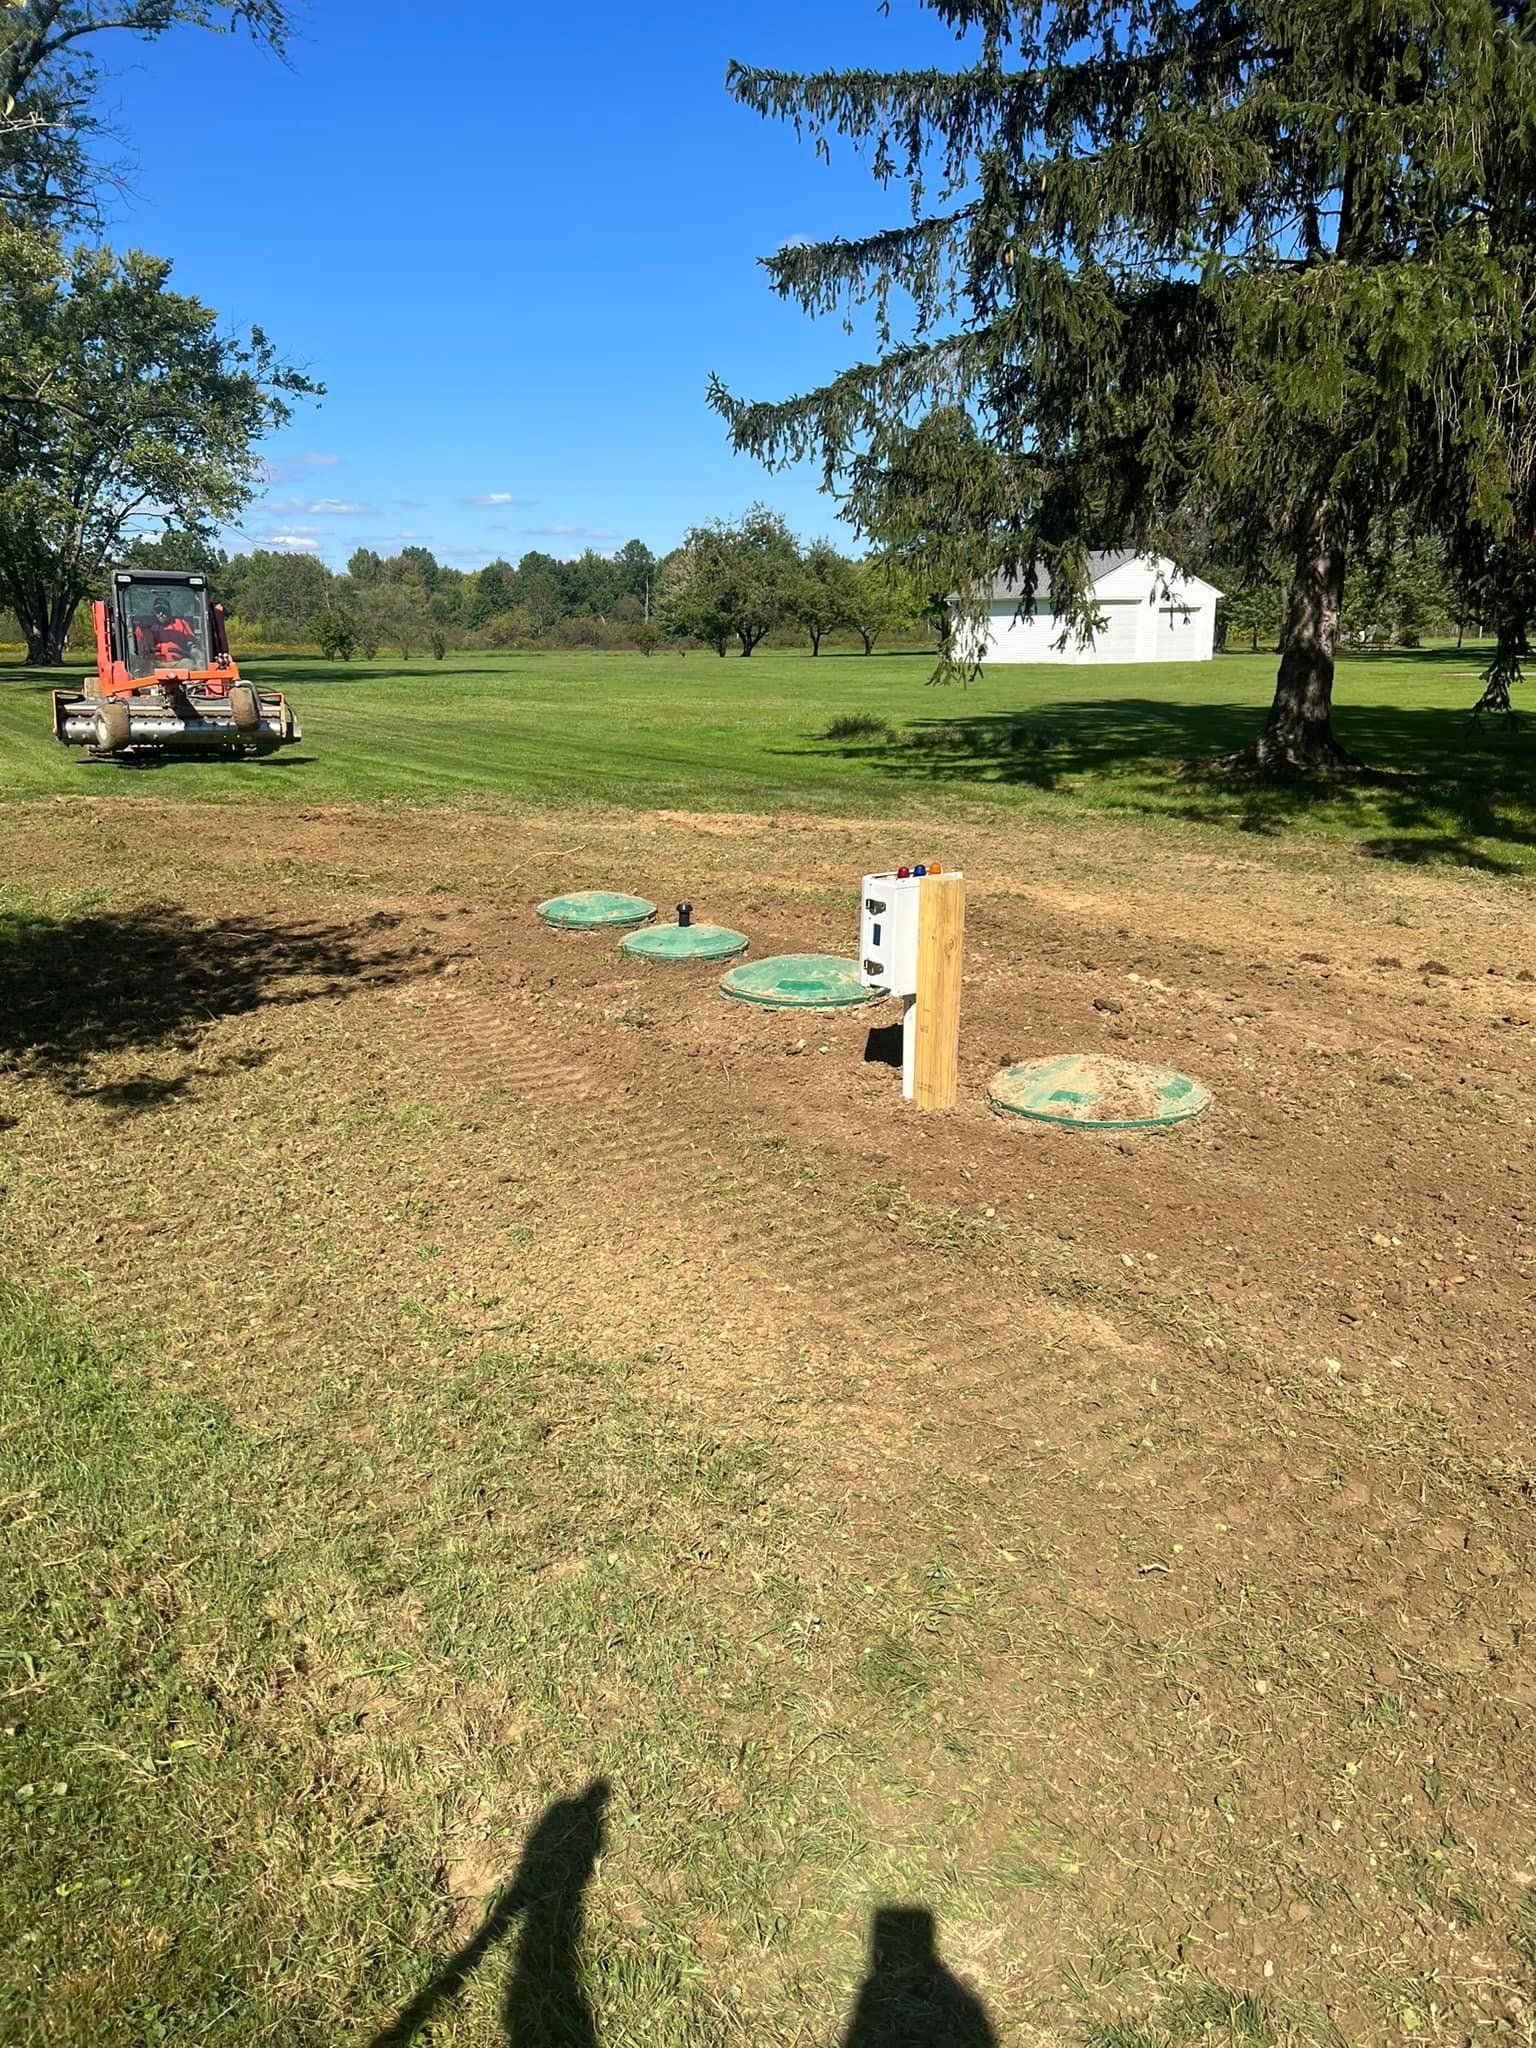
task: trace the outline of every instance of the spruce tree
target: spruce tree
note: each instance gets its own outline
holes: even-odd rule
[[[774,464],[814,455],[862,532],[909,561],[926,588],[957,590],[973,608],[993,574],[1049,579],[1072,624],[1093,623],[1086,559],[1090,547],[1126,545],[1177,555],[1191,532],[1217,530],[1256,563],[1279,549],[1289,570],[1274,705],[1247,759],[1264,770],[1345,766],[1330,721],[1338,624],[1348,553],[1388,507],[1438,528],[1446,491],[1492,535],[1508,530],[1510,489],[1531,463],[1522,336],[1530,271],[1525,214],[1536,162],[1536,56],[1524,7],[1465,0],[923,0],[961,42],[958,68],[792,74],[733,65],[729,88],[750,109],[791,122],[824,150],[839,140],[867,149],[877,179],[909,188],[911,216],[873,235],[783,247],[766,265],[775,288],[813,313],[872,308],[879,346],[824,386],[778,403],[750,402],[712,386],[736,446]]]

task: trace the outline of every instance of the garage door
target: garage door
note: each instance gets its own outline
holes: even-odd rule
[[[1161,600],[1157,607],[1153,658],[1161,660],[1198,659],[1204,655],[1204,638],[1202,614],[1198,606],[1187,607]]]
[[[1133,662],[1138,658],[1137,645],[1140,605],[1133,601],[1101,602],[1100,608],[1104,622],[1090,647],[1081,651],[1075,658],[1096,663]]]

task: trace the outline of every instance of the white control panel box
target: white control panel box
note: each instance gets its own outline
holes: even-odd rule
[[[863,986],[883,988],[894,995],[908,997],[916,994],[920,876],[890,872],[863,877],[860,910],[859,965]]]

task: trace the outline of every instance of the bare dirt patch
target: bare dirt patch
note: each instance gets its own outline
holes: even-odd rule
[[[187,880],[176,812],[101,804],[39,807],[24,830],[59,919],[103,842],[145,895],[226,936],[234,903],[268,936],[222,967],[236,1004],[203,977],[172,1031],[76,1037],[56,1074],[16,1060],[5,1084],[15,1249],[110,1314],[151,1311],[250,1413],[281,1406],[317,1361],[347,1375],[365,1429],[369,1388],[434,1371],[455,1347],[516,1339],[639,1356],[657,1398],[793,1449],[808,1503],[835,1509],[848,1552],[798,1566],[833,1583],[911,1575],[912,1623],[846,1656],[872,1699],[907,1703],[879,1773],[899,1773],[902,1825],[989,1884],[951,1912],[1000,2021],[1061,2025],[1170,1997],[1181,1972],[1267,2002],[1279,2034],[1324,2011],[1349,2034],[1460,2038],[1525,2023],[1529,1957],[1518,1941],[1533,1812],[1530,1564],[1533,1070],[1528,893],[1469,877],[1387,876],[1366,862],[1229,859],[1192,834],[1102,825],[1066,838],[1016,824],[923,828],[921,847],[849,821],[535,816],[519,820],[246,813]],[[926,1121],[904,1110],[876,1016],[760,1015],[720,1001],[709,970],[630,963],[607,938],[547,931],[531,906],[557,889],[619,886],[750,932],[754,951],[849,950],[857,872],[928,852],[971,874],[961,1109]],[[1068,1048],[1174,1065],[1213,1089],[1213,1111],[1168,1138],[1116,1138],[999,1123],[981,1092],[998,1066]],[[165,1298],[138,1252],[244,1226],[242,1266]],[[308,928],[347,948],[345,976],[277,954],[279,999],[262,997],[271,935]],[[857,1714],[837,1706],[835,1747],[857,1739]]]

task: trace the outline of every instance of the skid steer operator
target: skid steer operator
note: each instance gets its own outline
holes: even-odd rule
[[[163,597],[156,599],[150,619],[139,621],[135,628],[135,637],[140,654],[163,666],[185,661],[191,653],[196,637],[195,628],[183,617],[173,616],[168,602]]]

